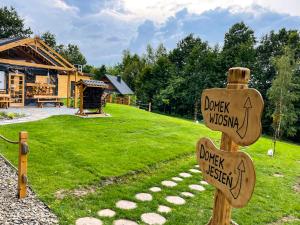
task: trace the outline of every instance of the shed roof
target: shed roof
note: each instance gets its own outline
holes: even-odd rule
[[[123,95],[127,95],[134,94],[134,93],[128,86],[120,76],[119,75],[119,79],[118,76],[114,76],[106,74],[105,76],[107,77],[107,78],[113,85],[118,91],[119,93]]]
[[[80,80],[75,84],[78,85],[82,84],[88,87],[93,87],[106,88],[109,86],[102,81],[96,80]]]

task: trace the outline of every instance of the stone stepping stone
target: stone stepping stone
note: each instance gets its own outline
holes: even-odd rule
[[[177,183],[173,181],[165,180],[166,181],[162,181],[161,184],[164,186],[169,187],[173,187],[177,186]]]
[[[196,165],[193,167],[198,168],[199,168],[199,165]]]
[[[195,194],[188,192],[182,192],[181,195],[185,197],[190,197],[190,198],[195,196],[193,195]]]
[[[151,187],[149,190],[152,192],[160,192],[161,190],[161,188],[157,187]]]
[[[205,189],[203,186],[195,184],[191,184],[193,185],[189,185],[189,187],[191,190],[200,191],[204,191]]]
[[[170,203],[177,205],[182,205],[186,203],[186,201],[182,198],[178,196],[168,196],[164,199]]]
[[[116,212],[110,209],[104,209],[102,210],[101,210],[97,212],[98,216],[103,217],[114,217],[116,214]]]
[[[210,185],[205,181],[200,181],[200,184],[205,185]]]
[[[152,201],[152,199],[153,199],[151,194],[145,193],[139,193],[135,195],[135,197],[137,200],[144,201]]]
[[[189,171],[193,173],[201,173],[201,171],[197,169],[190,169]]]
[[[91,217],[82,217],[84,218],[80,218],[76,220],[75,224],[78,225],[101,225],[103,224],[101,220]]]
[[[169,207],[164,205],[159,205],[158,210],[157,211],[161,213],[168,213],[172,211],[173,210]]]
[[[193,176],[189,173],[188,173],[182,172],[184,173],[180,173],[179,176],[185,178],[187,178]]]
[[[125,219],[118,219],[120,220],[115,220],[113,223],[113,225],[137,225],[139,224],[134,221],[129,220]]]
[[[121,200],[117,202],[116,205],[117,208],[128,210],[135,209],[137,206],[138,205],[134,202],[129,201],[125,200]]]
[[[145,213],[141,215],[141,220],[145,223],[151,225],[163,225],[166,221],[166,219],[162,216],[156,213]]]
[[[184,180],[183,179],[179,177],[172,177],[172,180],[179,182]]]

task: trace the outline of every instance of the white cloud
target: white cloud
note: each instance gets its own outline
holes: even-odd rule
[[[251,27],[253,18],[259,22],[259,26],[253,27],[261,33],[265,33],[272,29],[286,26],[288,19],[279,20],[271,26],[271,21],[262,16],[272,11],[300,16],[299,0],[175,0],[153,0],[149,1],[143,0],[70,0],[0,0],[0,6],[11,6],[15,7],[20,16],[25,19],[26,25],[31,27],[35,34],[39,35],[46,31],[50,31],[56,35],[58,43],[68,44],[73,43],[78,45],[91,64],[99,65],[103,63],[113,63],[119,60],[123,50],[128,48],[139,52],[145,49],[147,43],[157,44],[162,42],[171,49],[179,39],[192,32],[204,39],[213,43],[221,41],[228,27],[242,19],[241,14],[245,14],[246,21]],[[217,12],[223,9],[231,15],[226,15],[227,21],[220,17],[225,16],[212,12]],[[291,28],[300,27],[300,22],[294,18],[290,24]],[[179,11],[187,13],[184,15],[177,15]],[[280,18],[290,17],[281,14]],[[207,14],[207,10],[212,10],[211,14]],[[206,27],[208,22],[211,27]]]
[[[200,14],[208,10],[213,10],[217,8],[222,8],[224,9],[229,7],[238,9],[241,11],[251,8],[251,5],[256,4],[269,9],[275,12],[282,13],[286,13],[293,16],[300,16],[300,0],[241,0],[186,0],[153,0],[149,1],[135,0],[120,0],[121,5],[123,5],[127,15],[130,14],[132,19],[137,19],[141,20],[145,19],[149,19],[159,24],[164,23],[167,18],[171,16],[174,16],[176,12],[185,8],[191,13]]]
[[[50,5],[54,5],[53,6],[64,11],[67,11],[76,12],[80,10],[76,7],[68,5],[67,3],[62,0],[53,0],[52,4]]]

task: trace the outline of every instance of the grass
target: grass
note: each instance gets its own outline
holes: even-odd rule
[[[210,130],[201,124],[196,124],[189,121],[151,113],[126,106],[108,104],[105,111],[113,117],[87,119],[71,116],[57,116],[39,121],[27,123],[1,126],[0,133],[11,139],[17,139],[17,132],[24,129],[30,133],[30,153],[28,173],[31,185],[37,193],[59,217],[61,224],[71,224],[80,216],[96,216],[96,211],[102,208],[113,208],[116,201],[120,199],[127,199],[134,200],[134,195],[138,192],[147,191],[151,186],[160,185],[161,181],[176,175],[193,167],[196,162],[194,155],[195,144],[200,137],[207,136],[213,139],[217,145],[221,134]],[[300,218],[300,196],[291,188],[299,181],[300,167],[300,145],[283,142],[279,142],[275,158],[271,158],[266,155],[267,150],[272,146],[271,140],[263,136],[257,143],[245,149],[252,157],[256,168],[257,180],[255,191],[253,197],[246,208],[233,210],[233,219],[240,224],[267,224],[289,215]],[[169,224],[206,224],[211,214],[214,187],[208,187],[208,190],[187,201],[187,205],[174,207],[172,213],[166,216]],[[201,179],[201,175],[195,175],[169,190],[165,188],[163,192],[154,194],[154,201],[146,203],[139,203],[138,209],[126,212],[117,209],[117,217],[133,219],[140,221],[140,213],[156,210],[158,203],[168,205],[163,198],[168,194],[177,194],[181,191],[188,191],[188,184],[197,183]],[[73,190],[77,187],[96,187],[95,192],[83,197],[77,197],[70,194],[61,200],[55,198],[55,193],[60,190]],[[17,151],[14,146],[8,145],[0,142],[0,152],[17,165]],[[102,181],[113,177],[122,177],[111,184],[102,187]],[[274,177],[273,173],[282,173],[284,177]],[[111,224],[111,220],[104,220],[105,224]],[[289,224],[300,224],[298,220]]]

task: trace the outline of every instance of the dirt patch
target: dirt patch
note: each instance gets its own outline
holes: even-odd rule
[[[284,175],[278,172],[276,172],[272,175],[275,177],[284,177]]]
[[[96,186],[88,186],[90,187],[85,187],[77,189],[71,190],[60,190],[56,192],[55,193],[55,198],[59,200],[62,200],[65,196],[69,195],[77,197],[82,197],[95,192],[97,188]]]
[[[290,215],[288,216],[283,217],[276,221],[272,223],[269,223],[269,225],[282,225],[288,222],[291,222],[300,221],[300,219],[297,218],[293,216]]]
[[[300,177],[298,177],[296,183],[293,187],[293,190],[298,193],[300,193]]]

